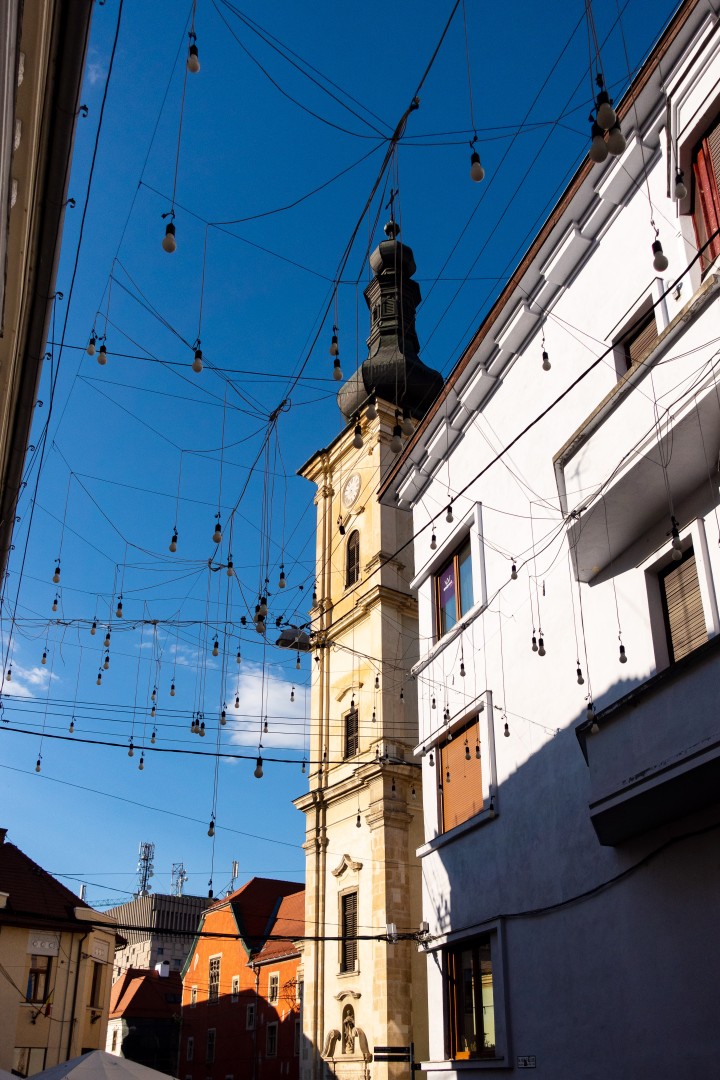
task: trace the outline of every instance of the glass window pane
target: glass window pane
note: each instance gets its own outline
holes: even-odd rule
[[[460,602],[460,614],[466,613],[473,605],[474,601],[471,552],[469,545],[461,551],[458,557],[459,596]]]

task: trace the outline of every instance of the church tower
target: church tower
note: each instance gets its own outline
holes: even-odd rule
[[[408,1064],[371,1063],[374,1046],[414,1045],[417,1059],[427,1057],[426,962],[414,940],[375,940],[393,923],[400,935],[419,931],[421,916],[421,870],[415,852],[423,841],[421,774],[412,752],[418,737],[415,685],[406,675],[417,658],[417,609],[409,586],[413,576],[410,514],[378,503],[376,492],[392,460],[400,431],[424,415],[442,386],[442,377],[420,361],[414,316],[420,297],[412,251],[397,240],[399,229],[392,220],[369,261],[374,275],[364,293],[371,317],[368,357],[340,389],[337,402],[348,425],[328,447],[315,453],[299,472],[317,486],[316,592],[312,611],[313,663],[309,791],[294,802],[306,814],[306,941],[302,965],[304,982],[301,1080],[321,1080],[331,1073],[341,1080],[407,1080]]]

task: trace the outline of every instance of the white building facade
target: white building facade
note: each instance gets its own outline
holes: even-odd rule
[[[718,899],[720,818],[719,614],[720,288],[720,200],[720,27],[710,5],[683,3],[617,110],[628,145],[621,157],[581,167],[383,485],[381,500],[412,512],[420,636],[416,679],[424,792],[423,917],[428,923],[429,1061],[422,1067],[434,1077],[525,1068],[545,1078],[706,1078],[720,1070]],[[651,217],[658,223],[669,266],[660,272],[653,265]],[[675,199],[676,167],[681,167],[687,194]]]

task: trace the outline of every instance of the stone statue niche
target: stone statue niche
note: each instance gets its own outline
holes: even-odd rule
[[[356,1033],[354,1009],[351,1004],[346,1004],[343,1009],[342,1018],[342,1050],[343,1054],[351,1055],[354,1054]]]

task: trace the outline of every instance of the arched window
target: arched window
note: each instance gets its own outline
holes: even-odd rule
[[[346,587],[352,586],[359,580],[360,572],[360,543],[359,532],[355,529],[348,538],[346,549],[346,568],[345,583]]]

